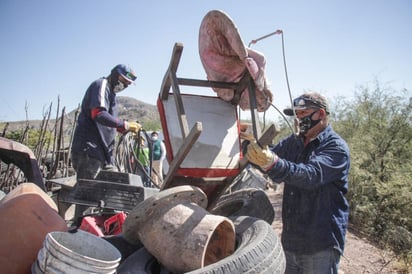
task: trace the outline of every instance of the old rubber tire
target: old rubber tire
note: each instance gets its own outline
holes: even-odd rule
[[[117,269],[116,274],[142,274],[159,273],[160,266],[155,257],[148,252],[146,248],[142,247],[136,251],[121,263]]]
[[[261,219],[265,221],[269,224],[272,224],[275,216],[275,212],[273,206],[265,192],[263,190],[254,188],[249,188],[236,191],[229,194],[226,194],[219,198],[215,205],[208,211],[212,214],[219,215],[227,217],[242,216],[248,216],[257,218]]]
[[[241,216],[232,218],[236,229],[236,249],[233,254],[217,262],[200,269],[189,272],[186,274],[232,274],[249,273],[272,274],[284,273],[286,264],[283,250],[279,239],[273,228],[266,222],[256,218],[245,216]],[[123,264],[119,266],[118,273],[121,274],[131,273],[152,274],[157,273],[170,274],[164,267],[158,264],[156,260],[152,255],[148,255],[148,252],[144,247],[135,252],[141,255],[134,254],[129,257]],[[134,258],[139,258],[138,261],[133,263]],[[152,271],[156,268],[156,272]]]
[[[236,228],[236,238],[237,246],[235,252],[231,255],[215,263],[188,273],[193,274],[228,274],[251,273],[271,274],[284,273],[286,264],[283,250],[279,239],[273,228],[266,222],[256,218],[244,216],[232,218]]]
[[[125,240],[122,234],[117,234],[119,235],[106,235],[102,237],[102,238],[110,243],[115,247],[118,249],[121,254],[121,263],[127,258],[133,254],[138,250],[144,246],[141,242],[137,242],[133,244],[130,243]]]

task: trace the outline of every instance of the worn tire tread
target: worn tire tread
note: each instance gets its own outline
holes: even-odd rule
[[[224,195],[220,197],[215,206],[208,210],[212,214],[219,215],[227,217],[236,216],[248,216],[258,218],[266,221],[267,223],[272,224],[275,217],[275,212],[272,204],[270,200],[264,191],[260,189],[252,188],[246,188],[248,189],[243,189]]]
[[[238,244],[235,252],[231,255],[215,263],[188,273],[193,274],[228,274],[251,273],[273,274],[280,273],[284,273],[285,267],[285,259],[282,247],[278,237],[276,233],[270,225],[266,222],[256,218],[246,216],[232,217],[235,224]]]

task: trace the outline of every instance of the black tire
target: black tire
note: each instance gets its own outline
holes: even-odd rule
[[[265,221],[252,217],[240,216],[233,219],[236,229],[237,246],[235,252],[231,255],[215,263],[200,269],[189,272],[191,274],[231,274],[250,273],[271,274],[284,273],[286,264],[284,252],[279,239],[273,228]]]
[[[284,253],[279,239],[276,233],[270,225],[264,221],[256,218],[243,216],[233,218],[236,230],[236,249],[233,254],[215,263],[202,268],[186,273],[189,274],[235,274],[248,273],[273,274],[284,273],[286,264]],[[156,260],[144,247],[132,255],[119,266],[118,271],[119,274],[137,273],[140,274],[153,274],[157,273],[166,274],[171,274],[162,266]]]
[[[143,247],[142,247],[131,255],[123,262],[118,266],[116,273],[119,274],[144,274],[159,273],[161,267],[154,256],[153,256]]]
[[[122,258],[121,259],[121,263],[127,258],[130,256],[138,250],[143,247],[143,244],[139,242],[132,244],[126,241],[121,233],[118,235],[107,235],[102,237],[102,238],[110,243],[115,247],[118,249],[121,254]]]
[[[247,168],[243,169],[241,173],[235,178],[225,194],[236,191],[241,189],[250,188],[255,188],[264,190],[267,188],[268,180],[262,172],[252,166],[248,166]]]
[[[275,212],[273,206],[265,192],[263,190],[254,188],[249,188],[247,189],[243,189],[221,196],[213,207],[209,211],[210,213],[227,217],[242,216],[248,216],[257,218],[261,219],[265,221],[271,225],[275,217]]]

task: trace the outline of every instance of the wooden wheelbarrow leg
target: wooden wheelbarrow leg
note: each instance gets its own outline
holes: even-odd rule
[[[161,190],[171,187],[170,186],[174,176],[180,165],[183,161],[189,152],[195,142],[196,142],[202,131],[202,123],[200,122],[196,122],[192,128],[189,134],[185,139],[184,137],[184,141],[182,145],[179,149],[176,155],[171,163],[169,168],[168,173],[161,187]]]
[[[180,91],[177,78],[176,73],[183,49],[183,44],[179,43],[176,43],[173,50],[172,57],[170,62],[169,67],[164,77],[161,88],[160,95],[161,100],[168,100],[168,93],[171,87],[176,96],[175,97],[176,108],[178,112],[179,119],[178,119],[180,126],[183,138],[187,137],[189,130],[189,128],[182,100],[180,95]]]

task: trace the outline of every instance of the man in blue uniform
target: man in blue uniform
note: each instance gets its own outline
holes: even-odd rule
[[[113,165],[113,153],[115,145],[115,140],[117,132],[132,131],[137,133],[142,126],[135,122],[124,121],[118,118],[116,102],[116,94],[126,88],[135,81],[136,76],[133,70],[129,67],[120,63],[112,69],[109,76],[100,78],[91,83],[84,96],[73,139],[71,155],[72,164],[77,174],[77,179],[94,179],[101,169],[110,169]],[[75,215],[78,217],[80,213],[79,210],[85,209],[85,207],[77,206]]]
[[[349,208],[345,195],[348,190],[348,178],[350,163],[349,149],[346,143],[338,134],[334,132],[328,121],[329,107],[326,98],[318,93],[312,92],[303,94],[294,100],[292,108],[283,110],[285,114],[291,116],[296,115],[300,131],[298,135],[293,134],[282,140],[276,145],[270,148],[266,147],[262,148],[254,141],[248,147],[247,158],[267,173],[272,180],[279,183],[284,182],[282,217],[283,226],[282,235],[282,244],[285,252],[287,265],[285,273],[337,273],[340,257],[343,253],[345,237],[348,222]]]
[[[110,75],[96,80],[89,86],[84,96],[74,135],[72,147],[72,164],[77,173],[77,178],[91,179],[95,178],[99,170],[113,165],[113,152],[115,144],[116,133],[128,130],[136,132],[142,127],[138,123],[125,121],[118,119],[116,103],[116,94],[124,89],[134,82],[136,78],[134,71],[130,67],[120,64],[112,69]]]

